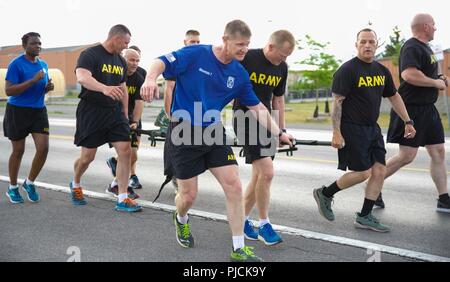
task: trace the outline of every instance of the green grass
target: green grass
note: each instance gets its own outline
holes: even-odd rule
[[[64,115],[65,113],[61,111],[49,111],[48,114],[51,115]]]
[[[331,127],[331,120],[329,116],[325,116],[321,115],[321,120],[316,120],[312,119],[316,106],[316,102],[306,102],[302,103],[287,103],[286,106],[287,111],[286,114],[286,124],[329,124]],[[389,124],[389,113],[381,113],[378,122],[381,128],[388,128]],[[449,127],[447,116],[444,113],[441,117],[445,130],[448,131]],[[319,114],[324,114],[325,106],[325,102],[319,102]],[[332,105],[330,100],[329,105],[330,111],[332,106]]]
[[[285,118],[287,124],[301,124],[305,123],[318,124],[331,124],[330,118],[325,116],[321,117],[321,119],[317,120],[312,120],[313,116],[316,106],[316,102],[307,102],[303,103],[286,103],[286,111]],[[319,114],[324,114],[325,106],[325,102],[319,102]],[[329,105],[331,111],[331,102]]]
[[[66,96],[65,94],[64,98],[78,98],[79,92],[80,91],[67,91]]]

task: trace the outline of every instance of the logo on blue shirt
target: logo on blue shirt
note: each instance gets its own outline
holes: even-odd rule
[[[207,71],[202,68],[199,68],[199,72],[203,73],[209,76],[212,76],[213,74],[211,72]]]
[[[231,76],[229,76],[228,79],[227,83],[227,87],[230,89],[233,89],[235,81],[235,78]]]
[[[175,56],[171,53],[170,53],[166,55],[165,54],[165,58],[170,62],[168,63],[172,63],[176,61],[176,60]]]

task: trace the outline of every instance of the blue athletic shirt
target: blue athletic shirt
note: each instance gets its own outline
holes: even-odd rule
[[[237,98],[246,106],[254,106],[259,105],[260,101],[255,94],[247,72],[238,61],[234,60],[228,64],[224,64],[219,61],[214,54],[211,45],[192,45],[158,58],[165,63],[166,68],[163,74],[164,78],[176,78],[176,85],[172,109],[174,117],[190,121],[195,126],[201,126],[205,127],[221,121],[220,113],[225,106],[234,99]],[[201,115],[194,115],[194,108],[201,109]],[[205,111],[214,110],[206,115],[204,120]],[[202,103],[194,106],[197,101]],[[184,114],[179,110],[185,110]]]
[[[40,80],[22,93],[16,96],[11,96],[7,99],[9,104],[20,107],[37,108],[39,109],[44,108],[44,104],[45,88],[49,80],[48,71],[48,66],[44,61],[39,59],[35,62],[31,62],[25,58],[25,55],[21,55],[12,61],[8,67],[7,73],[5,79],[15,85],[20,84],[33,78],[39,71],[44,70],[45,74],[44,78]]]

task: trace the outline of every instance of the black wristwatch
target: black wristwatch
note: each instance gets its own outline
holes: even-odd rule
[[[285,133],[288,131],[284,128],[280,130],[284,133]]]
[[[414,122],[412,119],[408,121],[403,122],[405,123],[405,127],[406,125],[410,125],[414,126]]]
[[[284,134],[283,130],[281,130],[278,136],[279,138]]]

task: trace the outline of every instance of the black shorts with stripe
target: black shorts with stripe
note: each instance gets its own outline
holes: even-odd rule
[[[361,172],[369,169],[377,162],[383,165],[386,165],[385,157],[386,153],[385,146],[381,130],[378,124],[371,126],[360,125],[344,122],[341,123],[341,132],[345,142],[344,148],[338,150],[339,164],[338,169],[346,171],[348,169],[352,171]]]
[[[7,104],[6,107],[3,123],[4,136],[9,138],[10,140],[15,141],[21,140],[26,138],[30,134],[35,133],[49,135],[49,123],[47,111],[46,107],[40,109],[25,107],[20,107],[9,104]]]
[[[255,123],[255,127],[251,127],[248,119],[245,120],[245,123],[238,125],[238,121],[235,117],[233,120],[233,128],[238,140],[238,144],[243,146],[243,151],[245,159],[246,164],[251,164],[255,161],[269,157],[270,157],[273,161],[277,152],[277,141],[269,131],[258,123]],[[238,129],[238,126],[245,126],[242,128],[242,136],[239,136],[241,133]]]
[[[77,120],[76,122],[75,145],[92,149],[97,148],[107,143],[124,142],[130,142],[130,127],[127,119],[123,113],[120,104],[114,107],[102,107],[96,104],[81,99],[78,106],[76,114]]]
[[[410,117],[414,122],[414,126],[416,130],[416,136],[412,139],[408,139],[404,138],[404,130],[405,126],[403,120],[393,111],[391,111],[390,121],[387,139],[387,143],[396,143],[400,145],[412,147],[416,148],[431,145],[441,144],[445,143],[445,137],[444,130],[439,113],[433,103],[429,105],[422,106],[410,105],[406,105],[407,110]]]
[[[224,136],[223,143],[219,144],[205,144],[203,139],[200,145],[195,145],[193,142],[181,144],[172,139],[172,133],[177,126],[182,126],[182,123],[170,123],[168,130],[164,151],[164,171],[165,175],[171,175],[183,180],[189,179],[197,176],[209,169],[232,165],[237,165],[236,157],[231,147],[225,143],[225,130],[221,124]],[[185,124],[185,126],[191,127],[191,141],[194,141],[194,135],[200,133],[191,126]],[[201,128],[200,132],[204,132],[206,128]],[[183,133],[177,137],[183,138]]]

